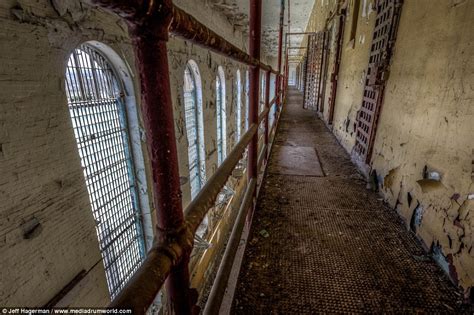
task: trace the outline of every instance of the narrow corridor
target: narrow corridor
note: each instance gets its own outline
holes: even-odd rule
[[[406,228],[394,210],[385,206],[377,194],[366,188],[365,182],[351,162],[350,158],[321,120],[317,119],[315,112],[302,109],[302,94],[295,90],[290,90],[288,105],[284,108],[266,176],[256,210],[234,298],[232,314],[306,314],[318,312],[325,313],[395,312],[400,313],[427,312],[448,313],[462,311],[460,302],[462,297],[429,255],[425,253],[420,244]],[[319,158],[320,163],[314,163]]]

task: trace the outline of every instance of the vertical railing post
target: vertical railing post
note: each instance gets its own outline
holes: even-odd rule
[[[270,84],[270,76],[271,72],[267,70],[266,74],[265,97],[265,108],[268,109],[268,110],[265,121],[265,133],[264,138],[265,148],[265,152],[264,157],[265,155],[265,161],[266,161],[268,157],[268,153],[269,133],[269,120],[270,110],[269,112],[270,106],[269,107],[270,99],[270,88],[269,90]]]
[[[289,51],[287,48],[286,53],[285,63],[284,70],[284,87],[283,85],[284,93],[284,97],[286,100],[288,89],[289,69],[289,59],[288,55]]]
[[[279,93],[281,90],[281,67],[282,61],[283,33],[283,29],[285,4],[285,0],[281,0],[280,9],[279,33],[278,46],[278,73],[275,84],[276,85],[276,89],[275,89],[278,96],[277,103],[278,101],[278,105],[281,105],[281,96]]]
[[[151,166],[154,202],[157,218],[157,239],[168,239],[176,237],[186,229],[183,212],[179,177],[178,160],[169,73],[167,50],[168,30],[172,16],[172,0],[161,0],[160,5],[160,10],[152,16],[146,17],[139,23],[129,24],[136,57],[137,72],[140,76],[141,94],[141,102],[140,106],[143,117]],[[184,249],[183,257],[178,264],[170,273],[165,284],[167,298],[166,305],[166,312],[174,314],[190,314],[193,303],[189,286],[189,275],[188,266],[192,245],[190,243],[188,248]]]
[[[261,14],[262,0],[250,0],[249,34],[249,55],[253,58],[260,60],[261,25]],[[259,92],[259,82],[260,66],[255,66],[250,68],[249,106],[249,125],[258,124]],[[258,131],[253,137],[249,145],[248,164],[248,175],[249,181],[254,178],[257,178],[258,172],[257,168],[258,154]],[[254,196],[256,196],[256,192],[255,190]]]

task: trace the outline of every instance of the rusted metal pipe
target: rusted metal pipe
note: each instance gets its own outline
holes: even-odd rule
[[[265,108],[259,115],[258,119],[258,123],[260,126],[260,123],[264,121],[266,118],[269,112],[269,108]]]
[[[151,164],[155,199],[154,204],[157,214],[157,234],[159,239],[166,239],[175,238],[185,227],[182,205],[178,163],[178,159],[174,126],[173,110],[169,80],[169,73],[166,42],[162,40],[147,37],[146,30],[142,34],[137,27],[133,39],[137,63],[137,69],[140,76],[142,98],[141,105],[146,132]],[[189,287],[189,276],[188,265],[193,243],[192,242],[182,244],[182,254],[180,259],[168,276],[166,283],[167,300],[166,307],[171,313],[182,314],[191,314],[192,302]],[[149,296],[148,306],[154,300]]]
[[[288,24],[287,22],[288,29],[288,33],[291,33],[291,16],[290,11],[291,7],[290,4],[290,0],[286,0],[288,1],[288,22],[287,20]]]
[[[234,261],[237,249],[239,245],[249,208],[251,207],[253,198],[256,188],[257,181],[254,177],[249,183],[244,196],[234,225],[230,236],[221,262],[204,310],[202,314],[207,315],[219,314],[220,309]]]
[[[194,17],[178,7],[173,5],[162,6],[161,3],[171,1],[169,0],[157,0],[153,1],[137,0],[87,0],[91,3],[102,7],[114,12],[125,19],[129,23],[139,26],[150,35],[156,32],[158,25],[161,25],[173,35],[180,37],[222,55],[251,66],[259,66],[264,70],[277,74],[278,73],[269,66],[264,64],[258,59],[253,58],[243,51],[223,38],[200,22]],[[164,10],[171,14],[172,19],[165,23],[159,18]]]
[[[261,25],[261,18],[262,0],[250,0],[249,29],[249,53],[252,58],[260,60]],[[252,124],[257,123],[258,119],[259,95],[259,81],[260,67],[256,66],[250,69],[249,104],[249,123]],[[257,178],[258,140],[258,134],[255,134],[249,145],[248,154],[248,177],[249,181],[253,178]]]
[[[164,0],[152,2],[119,0],[115,1],[99,0],[93,0],[93,2],[122,16],[127,22],[135,53],[137,70],[140,76],[141,92],[141,107],[146,133],[153,180],[154,204],[157,210],[157,234],[158,243],[172,244],[171,240],[180,239],[184,241],[177,246],[161,246],[162,249],[175,249],[163,252],[171,258],[171,262],[167,262],[162,256],[153,251],[146,262],[155,257],[162,257],[162,265],[154,267],[149,265],[136,275],[141,283],[139,291],[131,292],[133,284],[122,291],[111,304],[127,307],[132,307],[142,314],[153,301],[156,295],[149,293],[145,287],[151,287],[150,293],[162,286],[159,280],[156,284],[149,281],[143,282],[149,274],[157,274],[152,271],[160,268],[160,277],[153,277],[158,280],[163,279],[169,271],[166,283],[167,298],[166,306],[169,311],[178,314],[190,314],[192,309],[191,292],[189,288],[189,277],[188,264],[193,242],[181,237],[186,229],[182,207],[178,162],[170,84],[166,42],[168,38],[168,29],[173,17],[173,6],[171,0]],[[170,271],[171,265],[175,267]]]
[[[285,46],[284,47],[285,51],[286,51],[290,45],[289,46],[288,40],[289,42],[289,37],[293,36],[304,35],[312,35],[317,33],[315,32],[287,32],[285,35]],[[308,48],[308,47],[309,46],[305,47]]]
[[[259,154],[257,163],[258,169],[259,170],[260,170],[262,165],[263,165],[264,160],[266,159],[267,145],[263,145],[263,146]]]
[[[286,56],[285,65],[284,70],[285,68],[284,75],[284,98],[286,99],[288,88],[289,70],[289,60],[288,51],[286,51]]]
[[[315,32],[289,32],[284,35],[286,36],[300,35],[304,35],[315,34]]]
[[[215,52],[231,58],[235,60],[246,64],[250,66],[258,66],[263,70],[277,74],[271,67],[260,62],[259,55],[257,59],[253,56],[247,54],[205,26],[192,16],[181,9],[175,6],[173,10],[173,18],[170,29],[171,34],[181,37],[198,45],[203,46]]]
[[[258,127],[256,123],[255,123],[250,126],[248,131],[243,136],[217,170],[211,177],[193,200],[188,206],[185,211],[185,216],[188,227],[192,234],[194,234],[206,215],[209,209],[213,206],[218,195],[221,191],[235,167],[240,160],[247,146],[253,139],[257,133]]]
[[[149,38],[144,34],[136,33],[137,35],[133,39],[137,61],[137,68],[140,76],[142,99],[141,105],[146,129],[147,140],[152,168],[156,213],[157,211],[157,237],[164,240],[177,237],[185,227],[182,205],[177,152],[174,125],[173,110],[169,80],[169,74],[166,42]],[[182,243],[182,254],[179,260],[170,273],[166,281],[166,291],[167,295],[166,308],[170,313],[181,314],[190,314],[195,301],[191,301],[191,292],[189,288],[189,272],[188,267],[193,241]],[[150,299],[148,305],[154,301]]]
[[[131,308],[134,314],[145,314],[147,310],[152,303],[170,273],[171,269],[178,264],[183,254],[183,249],[188,243],[193,241],[192,234],[187,237],[180,237],[173,241],[162,245],[155,244],[147,254],[145,260],[126,285],[114,299],[109,306],[111,308]]]
[[[143,0],[88,0],[123,17],[128,25],[135,52],[137,69],[140,76],[141,92],[141,107],[146,131],[153,178],[154,202],[157,212],[157,238],[155,244],[142,265],[118,296],[110,305],[114,307],[131,307],[138,313],[144,313],[155,298],[166,278],[167,304],[168,312],[179,314],[190,314],[196,312],[195,304],[196,296],[189,288],[189,275],[188,266],[194,233],[238,162],[245,148],[249,143],[249,155],[253,164],[249,171],[255,179],[257,172],[257,154],[258,76],[260,68],[276,73],[272,69],[260,62],[261,0],[251,1],[251,28],[254,32],[250,38],[250,57],[180,9],[173,6],[170,0],[147,1]],[[184,38],[204,47],[249,65],[253,74],[250,114],[251,127],[211,179],[183,214],[181,200],[177,153],[169,77],[166,43],[169,31],[176,35]]]
[[[248,144],[257,132],[258,127],[254,123],[244,135],[215,173],[207,182],[195,199],[190,203],[184,212],[184,216],[187,223],[185,228],[173,238],[165,239],[154,245],[148,254],[142,265],[114,300],[110,306],[116,308],[132,308],[136,313],[140,314],[145,312],[151,304],[174,266],[178,265],[184,253],[184,249],[189,247],[189,243],[193,243],[193,235],[209,209],[213,206],[218,195],[222,189],[235,166],[239,161]]]
[[[278,49],[278,74],[275,83],[275,90],[277,94],[279,94],[280,88],[281,71],[282,57],[282,53],[283,31],[284,15],[285,5],[285,1],[281,0],[280,7],[280,15],[279,28]],[[278,98],[278,105],[281,105],[281,100],[282,99]]]

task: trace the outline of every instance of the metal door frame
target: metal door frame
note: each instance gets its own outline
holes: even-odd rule
[[[357,162],[363,162],[360,164],[368,166],[371,160],[378,121],[383,103],[384,91],[389,72],[389,64],[396,38],[403,0],[378,0],[376,3],[376,23],[374,29],[370,55],[368,64],[363,98],[361,106],[357,114],[356,141],[353,150],[353,156]]]

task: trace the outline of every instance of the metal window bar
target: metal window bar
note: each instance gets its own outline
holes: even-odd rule
[[[261,72],[260,75],[261,80],[260,89],[259,109],[259,113],[262,112],[265,106],[265,93],[266,79],[265,72]]]
[[[248,130],[249,124],[249,87],[250,79],[249,72],[247,69],[246,73],[245,88],[245,102],[246,100],[245,107],[245,130]]]
[[[151,119],[145,120],[145,127],[155,142],[153,148],[163,148],[169,152],[170,159],[162,159],[161,150],[151,150],[153,164],[152,168],[156,177],[153,187],[157,196],[156,202],[161,205],[157,209],[158,220],[164,217],[170,220],[161,223],[160,235],[164,237],[156,243],[144,262],[127,286],[112,303],[112,307],[130,307],[139,312],[147,309],[166,278],[168,282],[169,302],[178,313],[191,313],[192,303],[191,295],[195,296],[188,287],[188,278],[187,271],[189,260],[191,234],[195,233],[198,226],[212,206],[217,194],[224,185],[245,149],[252,142],[249,156],[250,184],[245,192],[246,200],[240,209],[249,210],[256,190],[255,167],[263,164],[257,162],[257,152],[255,146],[257,121],[262,121],[268,113],[267,109],[256,120],[255,116],[251,117],[252,124],[239,142],[229,154],[195,199],[187,208],[183,221],[179,197],[179,177],[175,163],[177,159],[173,134],[172,106],[170,100],[169,86],[165,84],[156,86],[156,79],[160,82],[167,82],[169,69],[166,57],[166,27],[163,27],[157,40],[141,41],[134,41],[141,83],[148,89],[142,89],[143,97],[144,117],[149,118],[162,114],[166,120],[155,129],[151,128]],[[92,0],[102,7],[112,10],[120,14],[127,12],[127,19],[134,31],[131,35],[133,39],[140,39],[150,35],[148,24],[143,28],[143,21],[149,22],[154,26],[168,22],[167,18],[172,17],[170,31],[177,36],[183,37],[198,45],[205,47],[236,60],[253,66],[258,65],[263,69],[274,71],[259,61],[256,53],[260,44],[260,36],[250,39],[251,55],[246,54],[207,28],[194,18],[185,12],[172,5],[171,1],[158,1],[159,3],[144,10],[142,5],[131,2],[102,1]],[[260,2],[256,2],[250,13],[250,29],[259,33]],[[279,100],[285,97],[285,80],[282,76],[279,81]],[[171,137],[157,143],[159,135],[171,131]],[[166,237],[180,228],[183,222],[187,228],[181,229],[177,237]],[[257,110],[258,104],[253,104],[259,96],[252,93],[255,99],[251,99],[252,108]],[[156,63],[156,51],[165,57]],[[254,81],[251,92],[255,92],[259,84]],[[231,255],[224,255],[224,261],[231,261]],[[157,103],[163,105],[164,109],[153,106]],[[170,203],[175,211],[166,208]],[[281,39],[278,53],[281,57]],[[225,278],[215,281],[222,284]],[[246,210],[240,217],[245,218]],[[177,255],[168,255],[171,251]],[[170,187],[166,186],[168,180]]]
[[[217,127],[217,139],[218,161],[218,166],[225,160],[226,156],[226,119],[225,102],[223,92],[223,84],[219,75],[216,78],[216,105]]]
[[[240,139],[241,135],[241,106],[242,108],[241,99],[241,80],[240,71],[237,71],[236,74],[236,141],[237,143]]]
[[[188,142],[189,175],[191,190],[191,197],[194,199],[202,187],[202,181],[200,171],[202,162],[202,158],[200,155],[200,150],[201,140],[199,136],[199,121],[197,103],[198,105],[197,97],[196,84],[194,76],[188,65],[185,70],[184,79],[184,93],[185,115],[185,119]]]
[[[113,69],[107,59],[90,45],[84,44],[72,52],[68,62],[65,81],[68,106],[78,150],[95,222],[100,249],[103,259],[109,291],[112,298],[117,295],[141,264],[145,257],[143,230],[141,225],[139,204],[127,123],[125,105],[122,98],[122,90]]]

